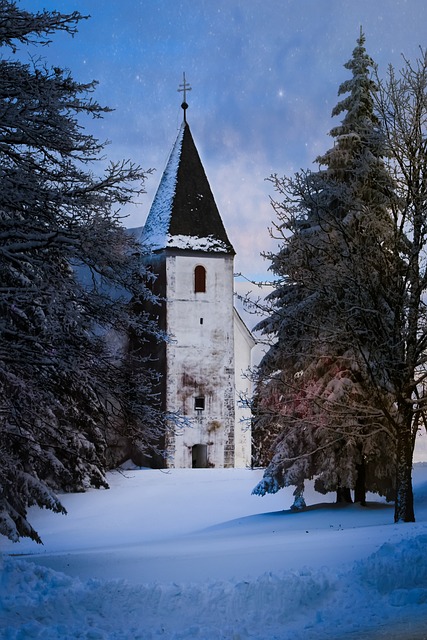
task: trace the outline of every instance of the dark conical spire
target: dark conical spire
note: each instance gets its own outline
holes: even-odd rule
[[[167,248],[208,252],[218,252],[234,254],[234,250],[228,238],[188,124],[184,119],[152,205],[143,231],[142,240],[152,246],[154,251]]]

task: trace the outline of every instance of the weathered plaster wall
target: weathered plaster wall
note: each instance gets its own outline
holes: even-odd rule
[[[189,419],[191,426],[186,428],[170,442],[173,456],[170,463],[173,467],[192,467],[192,449],[194,445],[206,445],[208,465],[217,467],[234,466],[234,431],[235,419],[233,301],[233,256],[189,253],[168,256],[166,262],[167,300],[167,330],[172,336],[172,341],[167,347],[167,373],[169,384],[166,394],[166,406],[168,410],[181,412]],[[194,270],[199,264],[206,269],[206,292],[194,293]],[[204,397],[205,406],[202,411],[195,408],[196,397]]]
[[[234,466],[240,468],[251,467],[251,422],[250,424],[251,413],[241,400],[244,398],[250,398],[252,390],[252,386],[250,378],[251,356],[252,349],[255,345],[254,339],[236,310],[234,310],[234,332],[235,354],[235,418],[236,422],[235,429],[235,461]]]

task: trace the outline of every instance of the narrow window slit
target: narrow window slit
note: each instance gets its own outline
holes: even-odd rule
[[[195,398],[195,402],[194,407],[196,411],[203,411],[205,408],[205,397],[201,396]]]

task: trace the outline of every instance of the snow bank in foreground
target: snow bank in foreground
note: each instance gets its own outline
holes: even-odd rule
[[[408,621],[408,631],[416,623],[427,619],[427,535],[420,535],[395,544],[386,543],[366,560],[355,562],[350,570],[337,575],[328,569],[302,570],[277,574],[265,574],[254,580],[181,584],[130,585],[122,581],[81,581],[16,558],[3,557],[1,561],[0,606],[0,637],[6,640],[38,639],[147,640],[158,638],[180,640],[195,638],[202,640],[300,640],[341,638],[350,633],[352,638],[375,638],[373,630],[394,626],[397,622]],[[424,637],[411,633],[408,638]],[[371,629],[365,636],[364,629]]]
[[[363,508],[358,505],[341,506],[322,500],[307,485],[306,498],[308,507],[298,514],[286,509],[292,502],[292,487],[261,499],[250,494],[263,472],[231,469],[172,470],[165,472],[138,469],[109,475],[110,490],[63,495],[69,516],[61,516],[33,508],[31,515],[45,543],[42,549],[27,539],[16,544],[0,540],[0,623],[0,640],[191,640],[385,640],[427,640],[427,463],[414,465],[414,488],[417,523],[394,525],[392,507],[376,499]],[[34,564],[16,555],[25,554]]]

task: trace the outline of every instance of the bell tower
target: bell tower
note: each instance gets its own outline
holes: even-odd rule
[[[233,268],[235,251],[229,240],[191,133],[186,116],[187,107],[186,92],[191,90],[185,80],[182,85],[184,118],[140,237],[142,243],[151,249],[150,266],[156,275],[155,291],[164,299],[160,322],[170,338],[157,355],[162,375],[162,404],[166,411],[185,415],[189,425],[180,432],[168,437],[166,444],[168,467],[236,467],[236,374],[235,351],[236,312],[234,308]],[[239,466],[250,465],[250,436],[248,442],[238,438]],[[245,328],[249,355],[253,344],[249,331]]]

